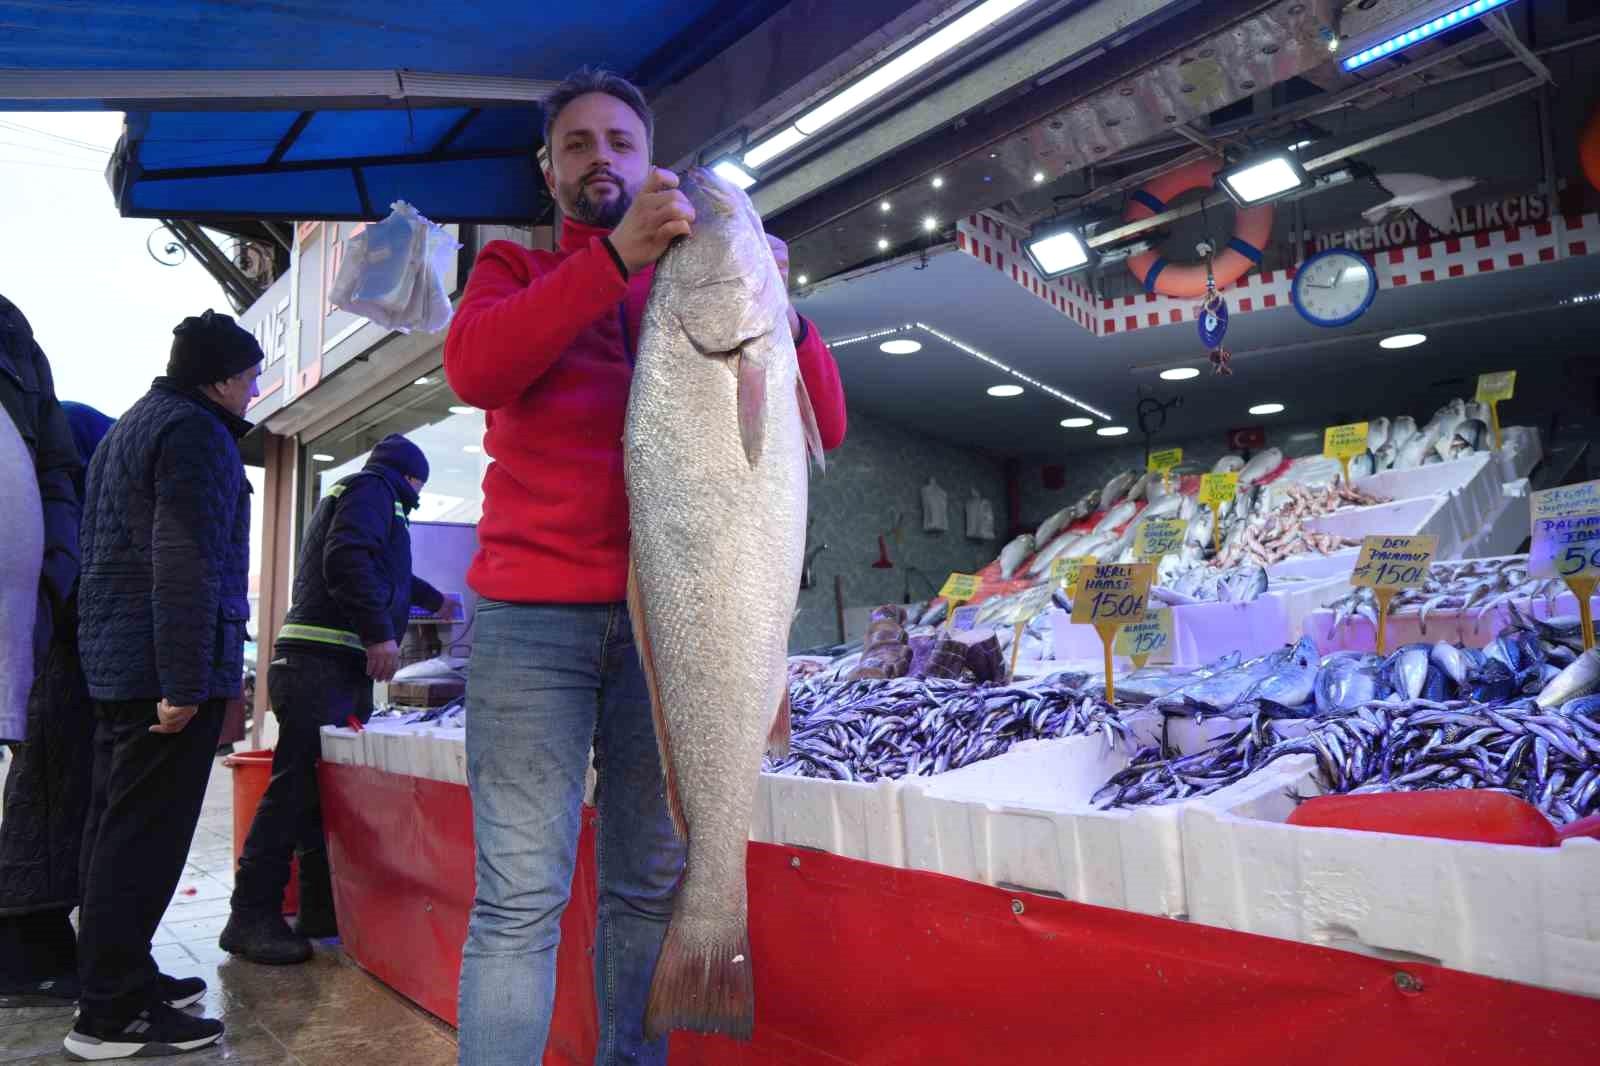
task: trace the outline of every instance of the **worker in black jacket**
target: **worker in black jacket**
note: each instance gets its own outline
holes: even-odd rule
[[[334,484],[311,518],[295,580],[291,608],[280,631],[268,673],[269,697],[280,728],[269,786],[258,807],[237,869],[230,918],[219,939],[223,950],[263,964],[289,964],[307,961],[312,953],[310,939],[336,935],[337,930],[315,773],[323,725],[342,725],[352,716],[365,723],[372,710],[372,682],[391,680],[398,666],[399,646],[413,605],[436,613],[444,603],[440,592],[413,574],[408,519],[429,472],[423,452],[403,436],[390,435],[377,445],[364,469]],[[297,932],[291,930],[280,914],[292,854],[300,860],[300,912]]]

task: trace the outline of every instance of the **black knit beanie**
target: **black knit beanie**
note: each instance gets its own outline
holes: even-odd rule
[[[167,367],[167,376],[180,386],[197,387],[223,381],[263,361],[262,350],[252,334],[236,324],[232,317],[207,310],[201,316],[185,318],[174,330],[174,338]]]
[[[379,442],[372,451],[368,463],[383,466],[404,476],[413,477],[423,482],[427,482],[429,475],[429,465],[424,453],[404,436],[392,433]]]

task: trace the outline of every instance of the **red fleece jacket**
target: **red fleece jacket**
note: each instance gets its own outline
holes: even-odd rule
[[[640,323],[653,278],[653,267],[627,278],[602,239],[607,231],[565,220],[558,252],[531,251],[508,241],[490,242],[478,257],[446,340],[444,366],[449,385],[462,400],[488,412],[484,448],[493,461],[484,479],[483,515],[478,528],[480,549],[467,575],[470,586],[482,596],[507,602],[610,603],[624,599],[629,539],[628,505],[623,476],[623,426]],[[804,321],[798,364],[814,407],[824,448],[838,447],[846,431],[845,403],[834,358],[814,328]]]

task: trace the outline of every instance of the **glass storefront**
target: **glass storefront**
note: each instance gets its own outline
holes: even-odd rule
[[[482,512],[482,479],[488,460],[482,452],[484,412],[466,405],[453,394],[440,367],[393,393],[335,429],[306,443],[308,495],[304,514],[309,515],[330,486],[343,477],[360,470],[374,446],[391,432],[405,435],[423,450],[430,463],[430,477],[411,521],[477,524]]]

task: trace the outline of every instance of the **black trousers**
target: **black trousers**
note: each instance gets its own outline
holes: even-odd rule
[[[82,988],[81,1010],[86,1017],[108,1022],[125,1022],[155,1001],[158,969],[151,955],[151,941],[178,885],[193,838],[214,761],[226,700],[205,702],[185,729],[177,734],[153,734],[148,729],[157,723],[156,700],[97,704],[92,798],[84,832],[79,935],[79,971]]]
[[[332,906],[316,768],[320,755],[320,729],[326,725],[343,725],[352,714],[364,724],[372,712],[372,681],[366,676],[364,660],[337,651],[326,654],[290,651],[271,662],[267,679],[271,706],[280,726],[269,785],[258,807],[240,857],[232,900],[233,910],[278,913],[289,875],[291,858],[298,853],[301,863],[302,915]]]

